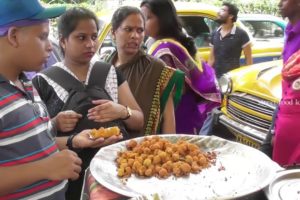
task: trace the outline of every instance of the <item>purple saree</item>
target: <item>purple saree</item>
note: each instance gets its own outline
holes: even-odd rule
[[[182,133],[195,134],[199,132],[208,113],[215,107],[219,106],[221,101],[221,96],[219,91],[214,69],[207,64],[201,61],[197,62],[191,57],[186,49],[179,43],[171,39],[163,39],[161,40],[157,40],[149,49],[148,53],[164,61],[169,66],[180,70],[185,73],[185,92],[176,110],[176,129],[177,133]]]

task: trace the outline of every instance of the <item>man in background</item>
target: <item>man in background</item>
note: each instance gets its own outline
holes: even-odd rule
[[[251,43],[247,32],[240,28],[235,25],[235,24],[239,10],[235,5],[228,3],[223,3],[222,7],[218,13],[218,17],[216,21],[221,24],[219,28],[212,33],[211,42],[211,49],[210,56],[208,62],[210,66],[214,67],[216,74],[217,78],[219,78],[224,74],[236,68],[240,67],[240,58],[242,49],[245,55],[246,65],[252,64],[252,60]],[[213,119],[211,114],[209,113],[200,131],[199,135],[207,135],[212,134],[213,124]]]
[[[278,7],[281,14],[283,18],[288,18],[289,22],[286,28],[285,33],[285,39],[284,46],[282,54],[283,62],[284,65],[292,55],[300,49],[300,0],[281,0],[279,3]],[[269,132],[260,149],[262,151],[268,155],[270,157],[272,157],[273,151],[273,144],[274,128],[276,117],[278,113],[278,107],[277,107],[273,115],[272,123]]]
[[[223,5],[218,13],[218,17],[216,21],[221,24],[219,28],[212,33],[211,42],[211,50],[210,57],[208,63],[215,68],[217,78],[220,78],[221,76],[229,71],[239,67],[240,65],[240,58],[242,50],[243,50],[245,56],[246,64],[247,65],[253,64],[252,63],[251,43],[248,35],[246,31],[236,26],[235,24],[239,10],[236,6],[230,3],[223,3]]]

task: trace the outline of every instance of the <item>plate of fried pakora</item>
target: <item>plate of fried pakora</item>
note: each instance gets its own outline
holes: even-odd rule
[[[229,199],[242,197],[260,190],[269,184],[280,167],[260,151],[245,145],[227,140],[214,136],[202,136],[194,135],[174,134],[172,135],[146,136],[116,143],[100,149],[90,164],[91,173],[100,184],[117,193],[130,197],[134,197],[144,195],[159,194],[161,199]]]

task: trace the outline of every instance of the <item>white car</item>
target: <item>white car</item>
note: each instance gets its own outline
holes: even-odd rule
[[[279,42],[283,43],[284,37],[284,31],[287,24],[287,22],[283,20],[284,19],[272,15],[260,14],[240,14],[238,17],[248,29],[251,34],[256,41],[264,42],[262,41],[271,42]]]

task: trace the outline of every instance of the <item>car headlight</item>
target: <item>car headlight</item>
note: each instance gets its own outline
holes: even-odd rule
[[[232,81],[229,75],[228,74],[224,74],[224,75],[220,77],[218,81],[221,93],[223,94],[227,94],[231,92],[232,88]]]

